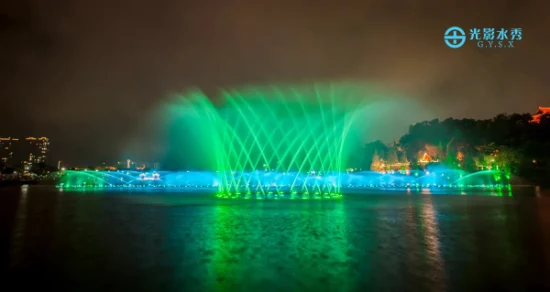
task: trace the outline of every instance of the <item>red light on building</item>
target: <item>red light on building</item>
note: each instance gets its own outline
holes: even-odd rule
[[[531,122],[534,123],[540,123],[540,118],[544,115],[550,115],[550,107],[540,107],[539,105],[538,111],[531,117],[533,118]]]

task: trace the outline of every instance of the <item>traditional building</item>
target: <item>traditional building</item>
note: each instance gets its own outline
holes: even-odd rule
[[[533,118],[531,122],[534,123],[540,123],[540,118],[544,115],[550,115],[550,107],[540,107],[539,105],[538,111],[532,116]]]
[[[419,157],[418,162],[418,164],[423,165],[425,165],[432,162],[439,162],[439,160],[433,158],[426,152],[419,152],[418,157]]]

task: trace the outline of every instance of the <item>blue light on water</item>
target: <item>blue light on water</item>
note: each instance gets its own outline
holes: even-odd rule
[[[240,182],[228,186],[220,183],[219,178],[222,174],[218,172],[200,171],[161,171],[150,173],[135,171],[101,171],[97,172],[75,171],[67,171],[58,184],[58,188],[79,188],[84,189],[111,188],[129,188],[134,189],[157,188],[173,188],[210,189],[222,193],[221,197],[243,197],[248,196],[252,193],[260,193],[266,196],[277,197],[277,195],[288,194],[294,195],[299,194],[316,197],[332,197],[336,187],[341,190],[350,189],[394,189],[423,188],[444,189],[461,188],[497,189],[506,186],[504,182],[495,180],[495,171],[483,171],[475,173],[466,173],[462,171],[449,170],[420,174],[418,172],[404,173],[399,172],[387,173],[368,171],[349,173],[327,173],[320,177],[312,176],[308,173],[291,172],[281,173],[270,171],[256,171],[247,172],[232,172],[233,177]]]

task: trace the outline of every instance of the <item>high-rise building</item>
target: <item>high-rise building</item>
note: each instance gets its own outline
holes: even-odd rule
[[[14,156],[14,149],[17,149],[17,147],[19,143],[19,139],[10,137],[4,138],[0,137],[0,163],[6,165],[6,166],[15,164],[17,163]]]
[[[0,163],[1,163],[7,166],[22,166],[26,171],[30,171],[33,164],[45,163],[49,148],[49,139],[46,137],[34,138],[36,137],[29,137],[22,139],[9,137],[7,138],[0,138]]]
[[[26,137],[22,149],[22,155],[23,161],[30,162],[31,164],[38,163],[43,163],[46,161],[46,157],[49,149],[49,139],[46,137],[34,138],[36,137]]]

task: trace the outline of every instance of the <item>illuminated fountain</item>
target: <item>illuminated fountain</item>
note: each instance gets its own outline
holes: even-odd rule
[[[222,93],[222,105],[215,107],[203,93],[191,93],[180,99],[176,106],[172,104],[169,108],[175,121],[179,124],[185,124],[187,128],[199,126],[193,139],[203,151],[199,156],[211,159],[206,169],[216,169],[219,197],[276,198],[283,196],[306,198],[327,198],[340,197],[341,180],[350,152],[349,140],[356,141],[353,137],[355,121],[363,108],[356,103],[349,102],[350,98],[358,97],[357,87],[349,86],[331,86],[251,88],[239,91]]]
[[[68,188],[187,188],[214,190],[219,198],[255,198],[259,199],[298,198],[306,199],[337,198],[345,191],[372,188],[382,189],[393,188],[467,188],[501,187],[505,180],[499,172],[489,171],[470,174],[457,170],[391,172],[385,173],[367,171],[347,172],[346,167],[356,146],[361,144],[359,134],[363,130],[357,119],[365,114],[363,100],[357,87],[328,85],[309,87],[284,87],[254,88],[221,94],[221,105],[214,105],[206,95],[200,92],[193,92],[177,97],[176,102],[166,107],[171,128],[168,138],[178,146],[170,145],[169,156],[173,161],[180,157],[194,169],[202,169],[202,171],[163,171],[152,172],[124,171],[66,171],[60,182],[59,187]]]
[[[459,170],[442,170],[431,172],[427,171],[393,172],[384,173],[369,171],[363,171],[351,173],[332,173],[320,174],[311,172],[309,173],[262,171],[243,172],[232,174],[235,179],[248,183],[238,188],[229,189],[236,194],[220,194],[219,190],[226,189],[220,182],[220,174],[216,172],[200,171],[161,171],[148,173],[135,171],[65,171],[58,187],[63,188],[93,189],[100,188],[128,188],[132,189],[155,188],[186,188],[198,190],[218,191],[218,196],[225,197],[262,198],[317,198],[338,197],[343,192],[351,192],[371,189],[501,189],[507,185],[507,180],[501,171],[484,171],[473,173],[469,173]],[[304,190],[297,190],[296,185]]]
[[[209,172],[198,172],[182,171],[178,172],[162,171],[147,172],[135,171],[74,171],[68,170],[63,172],[58,187],[65,188],[212,188],[218,185],[215,173]]]

